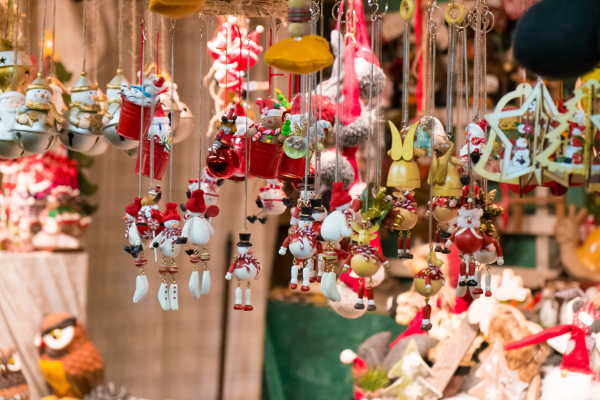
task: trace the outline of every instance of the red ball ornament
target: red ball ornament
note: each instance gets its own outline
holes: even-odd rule
[[[207,166],[211,174],[219,178],[229,178],[235,173],[239,165],[239,159],[237,154],[231,149],[218,149],[217,151],[210,154],[207,158]]]

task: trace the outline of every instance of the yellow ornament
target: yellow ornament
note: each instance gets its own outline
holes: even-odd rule
[[[310,35],[299,38],[289,38],[279,42],[274,45],[267,50],[264,57],[266,63],[278,69],[295,74],[306,74],[316,72],[328,66],[333,64],[334,59],[329,49],[329,43],[323,38],[316,35]]]
[[[150,0],[149,7],[150,11],[159,14],[161,14],[173,19],[177,19],[182,18],[200,11],[206,0]]]
[[[416,130],[418,126],[418,122],[412,125],[408,131],[403,141],[399,131],[393,123],[389,121],[392,134],[392,149],[387,153],[392,157],[393,161],[388,173],[387,187],[401,187],[407,190],[411,190],[416,188],[420,188],[420,176],[418,166],[415,160],[415,156],[420,156],[426,153],[422,150],[414,148],[414,138]]]
[[[454,145],[453,143],[449,150],[443,156],[438,159],[435,155],[432,158],[433,180],[432,196],[437,196],[458,197],[462,196],[462,184],[460,181],[460,175],[454,165],[463,162],[451,156]],[[431,180],[428,176],[428,182]]]

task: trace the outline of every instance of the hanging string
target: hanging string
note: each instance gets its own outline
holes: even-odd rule
[[[245,139],[245,174],[244,187],[245,191],[244,204],[244,225],[243,232],[247,232],[247,216],[248,186],[248,161],[249,157],[248,152],[248,136]],[[250,62],[247,62],[247,68],[246,77],[248,84],[247,88],[246,103],[245,133],[248,129],[249,104],[250,104],[250,89],[249,85],[250,79]],[[250,52],[250,36],[251,30],[249,29],[246,37],[248,53]]]
[[[158,44],[159,42],[160,48],[160,54],[166,54],[166,35],[163,33],[167,31],[166,30],[165,22],[165,18],[164,16],[160,16],[160,30],[163,34],[160,40],[157,39]],[[160,68],[160,70],[166,70],[164,63],[162,67],[157,64],[156,69],[157,67],[157,72]],[[173,19],[172,21],[171,20],[173,26]],[[159,53],[157,49],[157,54]]]
[[[44,42],[45,36],[46,16],[47,0],[44,0],[44,4],[42,18],[41,44],[40,51],[39,63],[39,67],[38,74],[39,72],[43,78],[44,74]]]
[[[378,192],[381,186],[382,162],[382,154],[381,154],[383,139],[383,126],[382,128],[383,118],[381,104],[381,93],[379,87],[377,88],[376,105],[377,114],[376,121],[376,171],[375,175],[376,193]],[[375,23],[376,24],[375,49],[375,55],[381,67],[383,65],[383,61],[381,58],[381,45],[382,23],[382,19],[380,16]]]
[[[137,19],[136,0],[131,0],[131,16],[130,20],[131,22],[130,26],[131,28],[131,40],[130,59],[132,60],[131,65],[131,74],[132,82],[136,82],[136,66],[137,56],[136,52],[137,30],[137,25],[135,22]]]
[[[199,102],[199,164],[198,175],[199,189],[200,187],[200,183],[202,179],[202,157],[203,159],[202,144],[203,139],[202,130],[202,106],[203,84],[203,52],[204,48],[203,43],[203,31],[205,19],[202,13],[198,13],[199,18],[201,22],[200,25],[200,51],[199,58],[200,56],[199,67],[199,81],[200,85]]]
[[[476,0],[476,17],[471,26],[474,31],[475,37],[474,75],[473,98],[473,121],[480,119],[480,106],[479,102],[480,96],[480,69],[481,41],[480,37],[481,33],[482,17],[482,0]],[[475,25],[472,25],[474,21]]]
[[[12,85],[16,88],[18,81],[18,67],[19,63],[18,56],[18,44],[19,22],[20,17],[19,14],[19,1],[17,0],[16,10],[15,17],[15,35],[13,40],[13,44],[14,50],[13,48],[14,56],[13,54],[14,64],[12,80]]]
[[[470,156],[472,150],[470,138],[469,117],[469,93],[468,70],[467,43],[467,33],[466,26],[463,34],[464,70],[464,76],[465,98],[466,120],[465,119],[466,129],[466,135],[467,147],[468,151],[467,162],[469,174],[469,197],[473,197],[473,177],[471,161]]]
[[[175,20],[171,20],[172,26],[171,54],[171,91],[170,95],[171,99],[170,110],[171,144],[170,149],[169,172],[169,201],[171,202],[172,189],[173,157],[174,142],[173,141],[174,134],[173,127],[173,122],[174,116],[173,112],[174,106],[174,56],[175,34]],[[158,71],[158,54],[157,56],[157,73]],[[164,18],[161,18],[161,21],[164,21]],[[200,186],[200,179],[199,184]]]
[[[402,128],[407,128],[409,124],[408,125],[409,113],[409,86],[410,64],[410,20],[405,18],[404,23],[404,30],[403,53],[403,76],[402,111]],[[406,6],[408,9],[408,2]]]
[[[83,0],[83,62],[82,71],[86,71],[86,60],[87,40],[87,9],[86,5],[88,0]]]
[[[452,106],[454,86],[453,88],[454,80],[455,47],[455,38],[456,26],[453,24],[449,26],[449,51],[448,58],[447,81],[446,111],[446,129],[447,139],[451,140],[453,129],[453,111]]]
[[[56,66],[55,57],[57,41],[56,38],[56,4],[58,0],[54,0],[53,7],[53,14],[52,21],[53,19],[52,34],[52,47],[51,58],[49,62],[49,74],[56,77]]]
[[[122,49],[123,45],[123,0],[119,0],[118,3],[118,70],[122,71],[123,53]],[[56,2],[58,0],[55,0],[55,4]],[[135,1],[132,2],[135,3]]]
[[[342,35],[342,30],[341,26],[342,22],[342,17],[344,6],[344,0],[340,0],[338,8],[337,24],[338,34],[338,56],[337,54],[338,67],[336,83],[336,103],[335,126],[335,147],[336,151],[335,166],[335,181],[338,182],[339,156],[341,143],[340,142],[339,134],[340,124],[339,120],[340,106],[340,88],[341,70],[341,66],[343,62],[342,49],[342,43],[341,39]]]
[[[429,92],[426,108],[427,115],[430,119],[433,128],[433,124],[434,96],[435,89],[434,85],[435,81],[435,67],[436,45],[436,25],[431,15],[433,10],[433,5],[430,3],[428,7],[428,14],[427,29],[428,43],[427,66],[428,70],[427,74],[428,84],[427,88]],[[429,240],[430,252],[433,248],[433,176],[434,172],[432,167],[430,165],[429,174],[430,189],[429,194]],[[433,145],[433,132],[429,136],[429,144],[432,160],[435,155]]]
[[[92,82],[98,84],[97,75],[98,68],[97,45],[97,40],[98,22],[99,18],[98,13],[98,0],[89,0],[92,1],[92,16],[91,20],[93,21],[92,38],[91,44],[92,54],[92,61],[91,72]]]
[[[144,44],[146,43],[145,26],[144,20],[145,12],[144,1],[146,0],[141,0],[142,4],[141,16],[140,25],[140,71],[139,80],[142,88],[142,92],[144,91],[143,84],[145,77],[145,72],[143,66],[144,66],[145,56],[144,52],[145,52]],[[140,155],[139,158],[139,193],[138,197],[142,197],[141,193],[142,189],[142,180],[143,170],[142,166],[143,156],[144,125],[144,110],[143,99],[142,101],[141,109],[140,126],[140,134],[139,149],[138,151]]]
[[[368,130],[367,153],[366,182],[365,210],[369,210],[369,194],[373,195],[372,189],[370,186],[370,172],[371,156],[372,128],[372,106],[374,70],[374,55],[372,55],[370,69],[369,92],[369,121]],[[374,49],[375,43],[375,22],[377,18],[376,9],[372,9],[371,20],[371,49]],[[373,1],[369,1],[369,7],[378,7],[377,3]]]
[[[154,189],[154,144],[155,146],[154,136],[151,131],[150,140],[150,187]],[[155,114],[155,90],[151,90],[151,125]],[[150,32],[154,34],[156,23],[156,14],[152,12],[151,22],[152,20],[152,26]],[[158,64],[158,59],[154,61]],[[159,43],[156,43],[157,48]],[[153,35],[149,36],[152,38]],[[152,47],[152,44],[149,45]],[[152,51],[150,54],[152,55]],[[152,42],[152,40],[149,41]]]
[[[463,133],[462,124],[463,104],[464,98],[460,94],[464,93],[463,70],[463,59],[462,55],[463,37],[464,32],[462,27],[456,27],[456,52],[455,56],[456,68],[455,75],[456,73],[457,86],[456,90],[457,94],[456,109],[457,111],[456,132],[454,140],[456,149],[460,149],[462,145],[464,135]]]
[[[319,104],[319,115],[318,119],[322,120],[323,93],[323,68],[319,72],[320,91]],[[320,188],[320,183],[321,161],[321,153],[322,152],[318,151],[316,157],[316,182],[315,184],[316,188]],[[324,16],[323,12],[324,4],[324,0],[321,0],[319,12],[320,24],[320,36],[323,37],[324,35]],[[337,181],[337,174],[336,179]],[[315,91],[316,94],[316,88]]]

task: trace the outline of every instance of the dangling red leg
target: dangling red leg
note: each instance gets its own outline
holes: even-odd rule
[[[412,242],[411,235],[411,231],[407,231],[406,245],[406,249],[405,253],[404,258],[411,259],[413,259],[413,255],[411,254]]]
[[[364,284],[364,280],[363,278],[359,278],[359,283],[360,285],[358,290],[358,294],[357,302],[354,307],[356,309],[364,309],[364,295],[365,289]]]
[[[376,309],[374,297],[374,289],[372,286],[368,286],[366,289],[368,304],[367,311],[375,311]]]
[[[443,246],[442,241],[440,235],[440,229],[437,229],[435,233],[435,251],[438,252],[442,252],[443,250]]]
[[[432,325],[430,321],[431,311],[431,306],[428,304],[426,304],[423,309],[423,320],[421,326],[421,330],[424,331],[428,331],[432,329]]]
[[[458,285],[461,286],[465,286],[466,284],[466,264],[465,262],[461,262],[459,270],[459,280]]]
[[[404,232],[401,231],[399,235],[398,242],[398,258],[402,259],[404,256],[405,251],[404,250]]]
[[[474,261],[470,261],[468,267],[468,275],[467,286],[474,287],[478,285],[477,281],[475,277],[476,265]]]

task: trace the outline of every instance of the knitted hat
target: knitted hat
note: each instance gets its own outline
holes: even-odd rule
[[[194,190],[191,195],[191,197],[186,203],[186,209],[191,212],[200,213],[204,212],[206,209],[204,198],[204,192],[201,190]]]
[[[178,207],[177,203],[167,203],[165,204],[166,210],[164,214],[164,222],[168,221],[173,220],[181,221],[181,217],[178,215],[177,208]]]
[[[330,201],[329,205],[332,212],[338,207],[351,202],[352,198],[348,193],[348,192],[343,189],[343,182],[334,182],[333,185],[333,190]]]
[[[133,203],[127,206],[125,210],[128,215],[136,217],[137,215],[141,209],[142,205],[141,204],[141,198],[137,197],[136,197]]]

